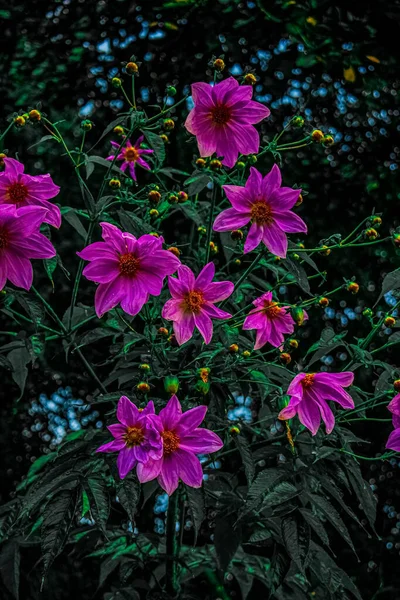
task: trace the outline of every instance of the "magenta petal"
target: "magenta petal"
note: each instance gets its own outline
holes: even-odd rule
[[[233,137],[237,147],[240,153],[244,155],[257,154],[259,150],[260,142],[260,138],[258,133],[256,129],[251,125],[241,125],[235,122]]]
[[[386,444],[386,448],[398,452],[400,452],[400,428],[398,428],[393,431],[390,434]]]
[[[263,328],[259,329],[257,329],[256,340],[254,347],[255,350],[257,350],[264,346],[265,344],[270,342],[271,332],[271,325],[270,321],[266,321],[266,322]]]
[[[214,282],[210,283],[204,291],[204,296],[207,302],[219,302],[227,298],[233,293],[234,289],[234,284],[229,281],[225,281],[221,282]]]
[[[122,437],[126,432],[126,426],[125,426],[120,423],[119,423],[108,425],[107,428],[113,436],[115,438]]]
[[[250,214],[240,213],[234,208],[230,208],[223,211],[217,217],[214,222],[213,226],[213,230],[218,232],[231,231],[238,229],[244,226],[249,222],[250,218]]]
[[[173,430],[178,421],[179,421],[182,414],[182,411],[180,403],[176,395],[173,395],[170,399],[165,407],[160,411],[159,416],[163,424],[164,430]]]
[[[191,85],[191,91],[193,100],[196,106],[198,104],[202,104],[208,107],[212,102],[212,87],[210,84],[202,82],[198,82]]]
[[[50,240],[40,233],[33,233],[27,238],[20,238],[13,248],[14,253],[26,258],[53,258],[56,254],[55,249]]]
[[[179,482],[179,478],[178,465],[175,459],[175,452],[171,456],[164,457],[162,467],[160,473],[158,477],[158,481],[160,485],[168,495],[172,495],[173,492],[177,489]]]
[[[176,321],[182,318],[182,314],[183,314],[181,306],[182,303],[181,300],[171,299],[164,304],[162,311],[162,317],[167,320],[171,320]]]
[[[95,242],[86,247],[78,253],[77,251],[78,256],[84,260],[90,261],[98,259],[111,259],[118,260],[118,255],[115,249],[109,245],[104,242]]]
[[[337,386],[349,387],[353,383],[354,379],[354,373],[349,371],[350,372],[334,373],[319,373],[315,374],[315,381],[323,383],[329,385],[333,384]]]
[[[180,417],[178,425],[176,429],[177,433],[180,437],[191,432],[195,429],[201,424],[205,417],[207,410],[207,406],[198,406],[187,411],[183,413]]]
[[[287,238],[284,232],[274,223],[269,226],[264,227],[263,240],[264,243],[270,252],[282,258],[286,257],[288,243]]]
[[[192,313],[183,313],[180,319],[174,322],[173,327],[177,342],[181,345],[188,341],[192,337],[195,325],[194,319]]]
[[[229,313],[218,308],[211,303],[208,303],[203,305],[202,310],[210,317],[214,319],[230,319],[232,315]]]
[[[271,327],[269,337],[269,342],[272,346],[277,348],[281,346],[284,342],[284,337],[282,333],[276,326],[275,320],[271,320]]]
[[[215,131],[216,139],[217,143],[216,150],[217,155],[223,157],[222,164],[230,168],[234,166],[237,160],[238,156],[238,150],[235,144],[232,144],[232,130],[228,127],[222,127]]]
[[[212,156],[213,153],[216,152],[217,144],[216,139],[212,132],[212,130],[208,125],[208,129],[197,135],[197,140],[199,151],[200,157],[207,157]]]
[[[292,380],[288,388],[287,392],[289,396],[298,396],[302,397],[303,395],[303,387],[301,382],[305,378],[306,374],[307,373],[300,373]]]
[[[138,278],[133,280],[121,278],[119,280],[122,291],[122,297],[120,303],[123,310],[129,315],[134,316],[139,313],[143,306],[148,301],[148,292],[140,284]]]
[[[207,429],[197,428],[196,430],[183,436],[180,440],[180,448],[198,454],[205,454],[218,451],[223,447],[223,443],[217,434]]]
[[[340,404],[343,408],[350,409],[354,409],[354,401],[350,395],[342,388],[338,386],[333,383],[329,384],[322,383],[316,379],[313,386],[313,389],[318,396],[326,400],[331,400],[336,402]]]
[[[250,167],[250,173],[249,177],[246,182],[245,187],[247,192],[251,198],[253,203],[257,196],[261,195],[263,179],[261,173],[254,167]]]
[[[108,283],[112,281],[118,277],[120,273],[119,267],[119,263],[115,260],[109,260],[96,260],[87,265],[86,266],[83,271],[83,275],[88,279],[95,282],[100,283]]]
[[[161,292],[163,285],[163,278],[159,273],[147,271],[140,271],[136,274],[135,281],[135,286],[140,286],[150,294],[153,295],[158,296]]]
[[[244,253],[250,252],[256,248],[260,243],[263,238],[264,232],[265,227],[256,223],[252,223],[247,236],[244,247]]]
[[[29,205],[21,207],[17,211],[17,219],[13,220],[8,226],[9,235],[15,235],[27,237],[34,233],[38,233],[40,225],[44,222],[47,212],[47,210],[42,207]]]
[[[253,202],[251,191],[247,187],[247,183],[245,187],[233,185],[223,185],[222,187],[228,199],[234,208],[239,212],[244,212],[250,216],[251,207]]]
[[[102,445],[98,448],[97,447],[96,452],[101,452],[110,453],[122,450],[125,446],[125,443],[123,439],[114,439],[112,441]]]
[[[249,314],[245,319],[243,325],[243,330],[259,329],[263,329],[266,325],[266,324],[270,322],[265,313],[258,308],[251,310]]]
[[[279,226],[281,230],[287,233],[293,233],[302,232],[307,233],[307,226],[303,220],[295,213],[287,211],[281,212],[274,211],[273,216],[274,219]]]
[[[270,112],[269,108],[265,106],[258,102],[250,100],[246,105],[244,109],[239,111],[235,110],[235,106],[232,117],[240,123],[254,124],[258,123],[269,116]]]
[[[189,288],[178,279],[174,277],[169,277],[168,280],[168,284],[169,290],[173,298],[178,299],[182,299],[184,296],[189,290]]]
[[[209,344],[212,338],[213,332],[213,326],[212,322],[210,318],[204,311],[200,311],[198,314],[194,314],[194,321],[196,326],[200,332],[206,344]]]
[[[387,409],[391,412],[396,415],[400,415],[400,393],[399,393],[391,400],[387,407]]]
[[[118,305],[122,297],[124,292],[120,284],[120,278],[107,284],[99,284],[96,290],[95,297],[95,308],[97,316],[100,318],[104,313],[109,311],[117,305]]]
[[[203,268],[197,277],[195,281],[195,289],[200,290],[210,284],[215,274],[215,266],[213,262],[210,262]]]
[[[212,87],[212,98],[215,103],[219,103],[223,104],[227,96],[232,99],[231,92],[235,91],[240,86],[236,79],[232,77],[228,77],[228,78],[217,84]]]
[[[311,431],[312,435],[316,434],[319,428],[320,424],[320,412],[316,403],[306,395],[304,395],[303,400],[298,404],[297,411],[298,416],[301,423]]]
[[[137,468],[137,475],[140,483],[145,483],[154,479],[157,478],[161,470],[163,462],[162,458],[158,460],[154,460],[150,459],[145,463],[138,463]]]
[[[194,289],[195,279],[194,275],[190,268],[184,265],[181,265],[178,270],[178,277],[180,281],[181,284],[185,286],[186,291],[192,290]]]
[[[262,184],[262,190],[264,198],[268,199],[275,190],[281,186],[282,180],[281,173],[279,168],[277,164],[274,164],[271,170],[264,178]]]
[[[117,466],[119,473],[120,478],[124,479],[129,472],[136,466],[137,462],[133,448],[123,448],[120,452],[117,459]]]
[[[180,448],[173,454],[174,462],[177,468],[178,476],[185,484],[191,487],[198,488],[202,486],[203,472],[199,459],[192,453]],[[164,465],[163,472],[165,468],[165,460]]]
[[[23,174],[24,170],[24,165],[20,162],[15,159],[9,157],[5,157],[4,160],[5,168],[5,172],[8,176],[14,180],[19,181],[19,175]]]
[[[324,421],[326,428],[326,433],[329,434],[331,433],[335,425],[335,419],[332,411],[325,400],[319,399],[318,404],[320,411],[323,422]]]
[[[100,225],[102,228],[102,236],[105,241],[112,246],[115,250],[121,254],[124,254],[126,251],[126,245],[123,236],[122,231],[117,227],[111,223],[101,222]]]
[[[26,258],[21,257],[16,254],[8,252],[5,252],[3,258],[6,265],[8,279],[16,286],[28,290],[31,288],[33,279],[33,270],[30,261]]]
[[[280,187],[282,188],[277,188],[272,192],[268,198],[268,201],[272,207],[278,211],[283,211],[290,210],[295,205],[299,198],[301,191],[300,189],[294,189],[286,187]]]
[[[134,426],[137,422],[141,413],[140,413],[135,404],[130,401],[126,396],[122,396],[118,402],[117,411],[117,418],[123,425],[128,426]]]

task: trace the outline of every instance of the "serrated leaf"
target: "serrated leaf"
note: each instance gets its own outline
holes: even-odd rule
[[[186,490],[190,511],[191,509],[191,516],[193,520],[195,535],[194,546],[196,543],[197,537],[202,523],[205,517],[205,510],[204,493],[202,488],[199,489],[186,486],[185,490]]]
[[[249,488],[246,500],[246,509],[249,510],[257,505],[263,498],[265,493],[276,483],[285,476],[285,473],[278,469],[267,469],[258,474],[255,480]]]
[[[337,591],[339,592],[341,599],[343,596],[343,588],[348,590],[354,595],[357,600],[363,600],[358,590],[350,578],[332,559],[321,547],[313,542],[310,545],[311,558],[309,563],[311,569],[321,583],[326,589],[330,596]]]
[[[18,542],[16,540],[12,540],[2,545],[0,553],[0,575],[5,587],[15,600],[19,600],[20,567],[20,550]]]
[[[110,499],[105,480],[100,476],[96,476],[87,478],[87,492],[90,500],[95,502],[91,502],[91,510],[94,518],[104,533],[106,532],[106,527],[110,511]]]
[[[105,328],[98,327],[84,334],[80,337],[76,339],[78,347],[81,347],[98,341],[107,337],[115,335],[116,332]]]
[[[141,492],[141,486],[134,472],[130,472],[120,483],[117,487],[117,495],[119,500],[129,517],[132,524],[135,522],[135,516]]]
[[[45,507],[43,522],[41,528],[41,541],[44,569],[42,581],[42,586],[48,570],[54,560],[61,552],[67,540],[69,531],[73,523],[74,519],[76,503],[76,493],[66,490],[58,493]]]
[[[354,546],[346,526],[336,510],[330,502],[325,498],[316,494],[306,493],[311,502],[324,514],[326,518],[333,526],[336,530],[343,538],[354,552],[356,554]]]
[[[17,400],[20,400],[23,394],[25,387],[28,371],[27,365],[31,362],[31,356],[26,347],[24,347],[17,349],[13,350],[7,355],[7,359],[12,366],[12,377],[14,381],[18,386],[20,390],[20,394]]]
[[[269,507],[279,504],[282,504],[287,501],[299,495],[300,491],[292,484],[288,482],[281,482],[276,485],[265,497],[263,501],[262,508]]]
[[[162,165],[165,159],[166,155],[165,145],[164,141],[160,137],[160,136],[150,131],[144,130],[143,129],[143,133],[148,143],[153,150],[158,161],[160,166]]]
[[[363,479],[360,468],[356,461],[353,460],[346,463],[346,467],[349,480],[352,487],[355,492],[364,512],[367,517],[373,531],[375,532],[375,526],[377,507],[377,502],[369,484]]]
[[[146,223],[131,212],[128,212],[123,209],[118,210],[118,216],[122,226],[125,230],[134,235],[138,237],[144,234],[147,234],[153,231],[153,229],[150,225]]]
[[[374,306],[377,304],[384,294],[390,291],[400,288],[400,269],[391,272],[386,275],[383,280],[381,292]]]
[[[235,437],[235,443],[239,451],[241,457],[245,472],[248,486],[250,486],[254,477],[255,471],[255,466],[253,458],[251,449],[247,440],[243,435],[238,435],[240,436]]]
[[[304,518],[310,526],[319,537],[323,543],[329,547],[329,538],[327,533],[319,518],[315,515],[308,509],[304,508],[299,508],[300,512]]]
[[[211,180],[210,176],[203,173],[199,173],[185,180],[184,185],[188,187],[188,195],[191,196],[198,194],[207,187]]]
[[[307,562],[310,542],[310,533],[308,523],[300,522],[294,516],[290,515],[281,520],[281,532],[286,550],[291,558],[295,563],[302,573],[304,573]]]
[[[43,142],[45,141],[52,140],[59,142],[58,138],[56,136],[52,135],[45,135],[37,142],[27,148],[27,150],[29,150],[37,146]]]

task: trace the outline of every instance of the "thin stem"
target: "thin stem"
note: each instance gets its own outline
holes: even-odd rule
[[[174,598],[177,597],[179,589],[177,578],[177,546],[176,525],[179,507],[179,490],[176,490],[170,497],[168,507],[166,529],[166,592]]]
[[[121,86],[121,90],[124,96],[130,107],[134,108],[132,103],[127,94],[124,88],[122,87],[124,86]]]
[[[14,121],[11,121],[7,128],[4,131],[0,136],[0,143],[3,139],[7,134],[12,127],[14,123]]]
[[[238,290],[242,283],[255,268],[256,267],[263,256],[263,252],[259,252],[256,257],[246,270],[241,276],[235,284],[235,290]],[[225,301],[221,303],[220,308],[222,308],[227,301],[226,299]]]
[[[132,75],[132,105],[134,110],[136,111],[137,109],[136,104],[135,87],[135,77],[136,76]]]

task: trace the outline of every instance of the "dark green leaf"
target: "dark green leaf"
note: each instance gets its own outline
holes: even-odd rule
[[[22,397],[25,387],[28,371],[27,365],[31,362],[31,356],[26,347],[23,347],[18,349],[12,350],[7,356],[7,360],[11,363],[12,367],[12,377],[14,381],[18,386],[20,390],[20,396],[18,397],[18,401]]]
[[[160,137],[160,136],[150,131],[143,130],[143,133],[148,143],[153,150],[158,161],[160,166],[162,165],[165,159],[166,155],[165,145],[164,141]]]
[[[209,176],[203,173],[200,173],[189,178],[189,179],[185,180],[184,185],[188,187],[188,195],[191,196],[198,194],[208,185],[211,180]]]
[[[307,495],[310,500],[324,515],[328,521],[332,524],[335,529],[343,538],[348,544],[355,553],[355,549],[346,526],[336,510],[330,502],[323,497],[316,494],[307,493]]]
[[[19,599],[20,568],[20,549],[17,541],[13,540],[2,545],[0,553],[0,575],[5,587],[15,600]]]
[[[79,218],[74,209],[69,208],[62,212],[63,217],[77,232],[86,242],[87,237],[87,233]]]
[[[214,540],[218,566],[224,572],[225,572],[231,560],[234,556],[238,548],[241,541],[241,527],[233,528],[233,521],[231,517],[224,517],[217,519],[214,534]]]
[[[91,501],[91,510],[94,518],[104,533],[106,531],[106,527],[110,511],[110,499],[105,480],[100,476],[89,477],[87,481],[88,486],[87,491],[89,498]]]
[[[307,274],[303,267],[297,261],[287,258],[283,264],[287,268],[288,272],[292,274],[294,278],[302,290],[306,293],[310,295],[310,285],[308,279]]]
[[[134,472],[130,472],[119,484],[117,487],[117,495],[120,502],[127,513],[131,522],[135,523],[135,515],[137,510],[137,506],[140,499],[141,487],[137,478]]]
[[[375,531],[374,526],[375,526],[377,506],[377,502],[369,484],[363,479],[359,465],[358,465],[354,459],[346,463],[347,472],[351,485],[355,492],[364,512],[367,517],[371,527]]]
[[[310,539],[310,533],[308,523],[302,522],[291,515],[283,518],[281,525],[281,532],[286,550],[291,558],[296,564],[302,573],[304,573],[307,561],[309,551]]]
[[[243,435],[238,435],[240,436],[235,437],[235,442],[241,456],[242,461],[244,468],[248,485],[250,486],[254,477],[255,471],[255,466],[253,458],[251,449],[247,440]]]
[[[327,533],[319,518],[315,515],[308,509],[304,508],[299,508],[300,512],[304,518],[325,545],[329,546],[329,538]]]
[[[383,280],[381,292],[375,304],[376,305],[385,293],[400,288],[400,269],[391,272],[387,274]]]
[[[54,560],[61,552],[67,540],[69,531],[73,523],[74,519],[76,504],[76,493],[68,490],[63,490],[56,495],[46,506],[41,530],[42,536],[41,540],[44,568],[42,584],[49,568]]]
[[[205,512],[204,493],[202,488],[198,489],[186,486],[185,490],[186,490],[189,506],[191,513],[191,517],[193,521],[195,533],[195,539],[194,544],[196,544],[197,537],[202,523],[205,517]]]

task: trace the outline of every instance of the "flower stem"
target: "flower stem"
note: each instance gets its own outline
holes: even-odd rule
[[[246,270],[241,276],[235,284],[235,290],[238,290],[242,283],[255,268],[263,256],[263,252],[262,251],[257,254],[257,255],[253,261]],[[226,300],[221,303],[220,308],[222,308],[226,302],[228,300]]]
[[[176,532],[176,525],[179,509],[179,488],[170,497],[168,507],[166,529],[166,592],[173,598],[177,597],[179,590],[179,585],[177,579],[177,552],[178,548]]]
[[[210,245],[212,233],[213,218],[216,199],[217,191],[217,186],[215,181],[214,181],[212,193],[212,197],[211,204],[207,234],[206,249],[206,257],[205,264],[208,264],[210,255]]]

